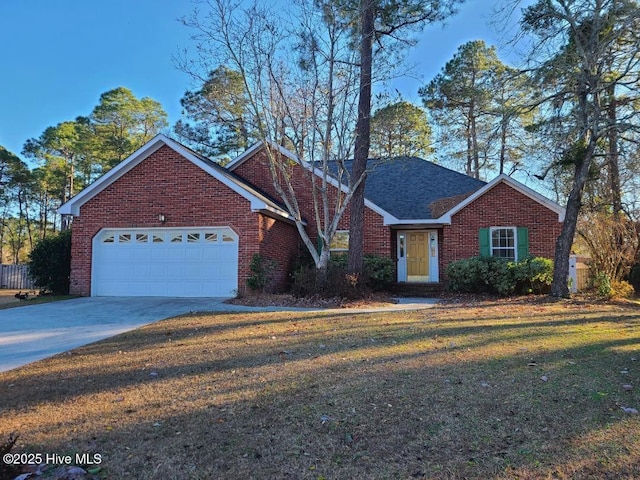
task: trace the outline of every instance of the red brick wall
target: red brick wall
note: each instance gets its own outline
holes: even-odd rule
[[[290,280],[288,276],[294,265],[295,258],[299,250],[299,235],[296,226],[261,215],[260,214],[259,227],[260,225],[259,233],[260,253],[266,261],[271,260],[275,260],[277,269],[267,273],[272,275],[271,281],[265,286],[265,291],[274,292],[286,291]]]
[[[450,226],[444,226],[442,232],[440,254],[440,270],[442,279],[446,266],[454,261],[479,255],[479,229],[499,226],[508,227],[527,227],[529,231],[529,250],[531,255],[553,259],[555,243],[561,229],[561,224],[558,220],[558,214],[552,211],[504,183],[499,184],[454,215]]]
[[[365,253],[391,256],[391,233],[389,227],[384,227],[382,216],[367,207],[365,211],[365,222],[364,249]],[[274,198],[279,198],[274,186],[265,151],[261,151],[237,167],[234,172]],[[317,229],[313,207],[313,199],[309,177],[302,171],[302,167],[296,165],[292,171],[293,186],[304,218],[307,222],[307,231],[315,243]],[[349,210],[348,207],[339,224],[339,230],[349,230]],[[337,198],[337,188],[329,186],[330,198]]]
[[[164,146],[81,207],[79,216],[74,219],[72,235],[71,294],[90,295],[91,275],[92,239],[101,228],[137,228],[203,226],[230,226],[239,236],[239,267],[238,290],[244,292],[249,272],[249,263],[253,254],[261,252],[260,242],[264,237],[285,248],[291,247],[291,226],[265,217],[258,213],[251,212],[249,201],[234,192],[167,146]],[[166,221],[163,225],[157,220],[160,213],[166,215]],[[265,221],[272,224],[264,234]],[[287,256],[281,251],[280,258]]]

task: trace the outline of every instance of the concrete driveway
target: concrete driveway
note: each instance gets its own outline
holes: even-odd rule
[[[153,297],[86,297],[76,299],[0,310],[0,372],[5,371],[90,343],[119,334],[156,321],[194,311],[265,311],[265,308],[255,308],[223,303],[224,298],[175,298]]]

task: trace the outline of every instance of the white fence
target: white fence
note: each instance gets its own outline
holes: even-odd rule
[[[36,288],[32,280],[29,275],[28,265],[22,264],[2,264],[0,267],[0,288],[5,289],[18,289],[27,290]]]

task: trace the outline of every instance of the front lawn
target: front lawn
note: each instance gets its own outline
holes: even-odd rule
[[[97,478],[170,479],[561,479],[640,479],[640,402],[640,310],[637,306],[561,301],[514,299],[438,305],[430,310],[393,313],[320,313],[200,314],[170,319],[0,375],[0,444],[12,431],[21,435],[14,452],[101,455],[101,464],[92,470]]]

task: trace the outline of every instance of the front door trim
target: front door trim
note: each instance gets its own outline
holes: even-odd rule
[[[397,233],[397,282],[428,283],[435,283],[439,282],[439,268],[438,261],[439,255],[438,234],[438,230],[399,230]],[[425,278],[417,276],[412,278],[409,274],[407,260],[409,235],[419,233],[425,234],[426,250],[427,254],[428,274]]]

